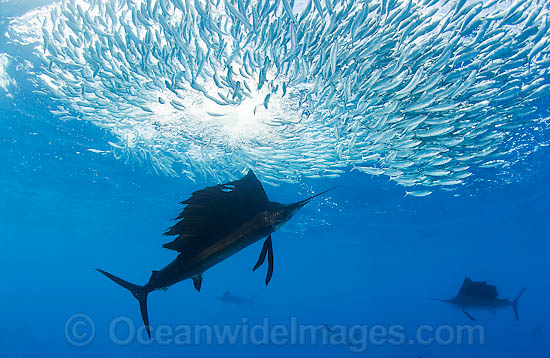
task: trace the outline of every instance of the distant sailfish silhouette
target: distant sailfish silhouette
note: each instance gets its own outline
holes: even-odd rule
[[[256,297],[256,296],[250,297],[252,298],[241,297],[233,295],[230,291],[226,291],[223,296],[219,297],[218,299],[222,302],[229,304],[238,305],[247,304],[251,307],[253,308],[254,306],[254,301]]]
[[[513,301],[498,298],[498,293],[495,286],[487,284],[487,281],[479,282],[473,281],[469,278],[465,278],[457,296],[451,299],[438,300],[440,301],[452,304],[461,308],[464,314],[473,321],[477,320],[465,310],[469,308],[478,309],[486,309],[491,310],[494,315],[496,310],[498,308],[512,306],[516,318],[519,322],[518,302],[525,289],[522,289]]]
[[[129,291],[138,299],[144,324],[150,337],[150,331],[147,308],[147,296],[152,291],[166,288],[189,278],[193,279],[194,286],[199,292],[202,284],[202,274],[208,269],[262,238],[267,237],[258,260],[253,270],[261,266],[267,254],[268,268],[265,284],[269,284],[273,271],[273,253],[271,234],[290,219],[295,212],[315,197],[325,193],[332,188],[303,200],[287,205],[269,201],[261,184],[251,169],[242,179],[210,187],[194,192],[189,199],[181,203],[187,205],[178,217],[179,221],[164,234],[179,236],[173,241],[162,246],[180,252],[176,259],[159,271],[153,271],[148,283],[142,286],[133,284],[100,269],[97,270]]]

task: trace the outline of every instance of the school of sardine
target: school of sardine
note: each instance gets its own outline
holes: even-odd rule
[[[0,89],[8,95],[10,95],[10,87],[14,86],[15,82],[10,76],[7,69],[10,62],[10,56],[6,54],[0,53]]]
[[[545,1],[531,0],[498,1],[388,0],[307,0],[298,4],[291,0],[65,0],[12,20],[7,36],[14,42],[33,43],[40,65],[34,68],[38,87],[60,104],[54,112],[60,119],[83,118],[114,133],[120,141],[110,144],[117,158],[141,161],[157,171],[173,175],[227,179],[243,168],[252,168],[266,183],[295,182],[301,178],[335,178],[353,169],[371,175],[385,175],[407,189],[407,195],[428,196],[433,186],[453,187],[469,181],[478,168],[506,167],[517,134],[548,122],[538,104],[549,92],[550,11]]]

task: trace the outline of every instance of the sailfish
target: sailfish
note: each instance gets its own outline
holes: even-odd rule
[[[476,321],[476,319],[466,310],[471,308],[476,309],[486,309],[491,310],[494,315],[497,308],[508,307],[512,307],[516,318],[519,322],[518,302],[524,292],[525,288],[522,289],[513,301],[506,299],[498,298],[498,292],[496,286],[488,284],[486,281],[480,282],[471,280],[470,278],[466,277],[457,295],[450,299],[437,300],[439,301],[449,303],[460,308],[465,315],[472,321]]]
[[[144,285],[135,285],[101,269],[97,270],[121,286],[129,290],[139,302],[142,318],[148,334],[151,338],[148,314],[147,301],[148,294],[153,291],[165,289],[181,281],[191,278],[196,290],[200,291],[205,271],[236,253],[261,239],[266,237],[259,257],[253,268],[253,272],[263,264],[267,255],[268,267],[265,281],[266,287],[272,278],[274,261],[271,234],[292,218],[295,213],[312,199],[329,191],[331,188],[308,198],[291,204],[285,204],[269,201],[262,185],[251,169],[242,179],[209,187],[193,192],[189,198],[181,203],[186,206],[177,218],[178,222],[167,231],[164,235],[177,236],[174,240],[163,245],[164,248],[177,251],[179,256],[159,271],[153,271],[148,282]]]

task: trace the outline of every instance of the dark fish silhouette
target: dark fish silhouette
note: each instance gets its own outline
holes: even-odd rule
[[[238,305],[247,304],[253,307],[253,303],[256,297],[256,296],[249,298],[235,296],[229,291],[227,291],[218,299],[222,302],[230,304]]]
[[[138,299],[144,324],[150,337],[150,332],[147,308],[147,297],[150,292],[160,289],[165,289],[181,281],[192,278],[195,288],[200,291],[203,272],[255,242],[266,237],[260,256],[253,270],[261,266],[267,254],[268,260],[268,268],[265,284],[269,284],[273,271],[273,253],[271,234],[290,219],[296,211],[305,205],[313,198],[327,192],[328,190],[292,204],[282,204],[269,201],[261,184],[251,169],[242,179],[210,187],[194,192],[189,199],[181,203],[187,205],[178,217],[179,221],[164,234],[178,236],[175,240],[162,246],[180,253],[178,257],[159,271],[153,271],[148,283],[142,286],[133,284],[100,269],[97,270],[129,291]]]
[[[518,302],[525,289],[522,289],[515,299],[511,301],[507,299],[502,299],[498,298],[498,293],[495,286],[487,284],[487,281],[479,282],[473,281],[469,278],[465,278],[458,294],[454,298],[439,300],[440,301],[449,303],[461,308],[463,313],[473,321],[477,320],[465,310],[469,308],[480,309],[486,309],[491,310],[494,315],[497,308],[512,306],[516,318],[519,322]]]

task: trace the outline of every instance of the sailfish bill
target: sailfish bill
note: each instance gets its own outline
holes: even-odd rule
[[[268,267],[265,283],[269,283],[272,277],[274,260],[271,234],[293,217],[297,210],[314,198],[327,192],[327,190],[292,204],[285,204],[269,201],[261,184],[251,169],[242,179],[209,187],[193,192],[190,198],[181,203],[186,206],[177,218],[178,222],[164,234],[176,236],[176,239],[164,245],[165,248],[177,251],[179,255],[161,270],[153,272],[147,284],[142,286],[133,284],[105,271],[98,269],[105,276],[130,291],[139,302],[142,318],[150,338],[151,336],[147,307],[147,298],[149,293],[156,290],[163,290],[181,281],[191,278],[196,290],[200,291],[205,271],[243,249],[263,238],[267,238],[254,270],[261,266],[267,255]]]

